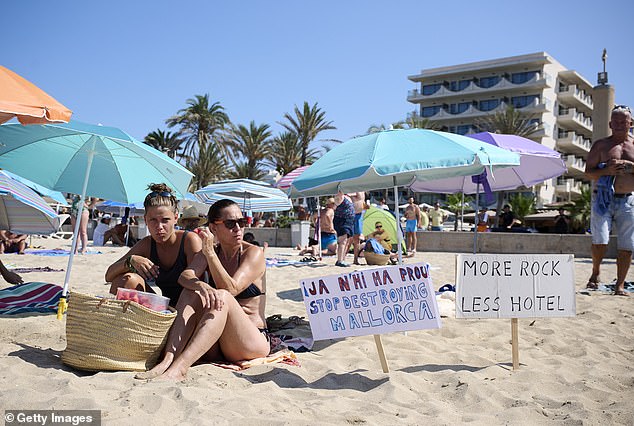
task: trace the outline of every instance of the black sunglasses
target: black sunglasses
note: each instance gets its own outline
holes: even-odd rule
[[[237,219],[217,220],[213,222],[217,224],[223,223],[226,228],[230,230],[233,230],[238,224],[240,228],[245,228],[248,222],[247,218],[242,217],[244,218]]]
[[[382,225],[376,225],[375,228],[380,229],[382,228]]]
[[[156,192],[158,191],[154,191],[149,194],[148,194],[146,198],[155,198],[159,196],[164,197],[170,197],[173,195],[169,192],[165,191]]]

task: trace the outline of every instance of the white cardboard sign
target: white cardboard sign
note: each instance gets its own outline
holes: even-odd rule
[[[314,340],[331,339],[420,329],[441,328],[441,323],[431,278],[429,264],[418,264],[393,266],[363,270],[342,274],[301,280],[300,284]]]
[[[490,254],[456,255],[456,318],[522,318],[563,317],[576,316],[574,277],[574,255],[557,255],[529,254],[525,255]]]

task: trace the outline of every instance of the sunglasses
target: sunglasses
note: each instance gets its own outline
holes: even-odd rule
[[[238,224],[240,228],[245,228],[248,222],[247,218],[242,217],[244,218],[237,219],[217,220],[213,223],[218,224],[223,223],[226,228],[230,230],[233,230]]]
[[[376,229],[382,229],[382,226],[380,225],[375,226]]]
[[[158,191],[154,191],[149,194],[148,195],[146,198],[151,198],[149,199],[155,198],[159,196],[164,197],[170,197],[173,195],[169,192],[165,191],[156,192]]]

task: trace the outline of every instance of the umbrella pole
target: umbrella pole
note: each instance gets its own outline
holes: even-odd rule
[[[475,223],[474,232],[473,254],[476,254],[477,250],[477,237],[478,233],[479,211],[479,191],[480,185],[478,182],[476,185],[476,202],[475,204],[476,208],[474,218],[474,225]]]
[[[88,150],[88,155],[86,171],[83,185],[75,227],[73,231],[73,237],[71,247],[64,283],[62,294],[59,301],[57,315],[57,319],[61,320],[67,308],[67,302],[66,298],[68,291],[71,270],[75,251],[77,247],[79,230],[82,214],[84,207],[84,201],[91,168],[95,152],[94,149],[94,139],[92,149]]]
[[[316,229],[318,245],[318,258],[321,262],[322,258],[321,237],[321,217],[320,219],[321,208],[319,200],[319,197],[314,197],[316,198],[317,208],[317,217],[315,223],[316,221]]]
[[[398,191],[396,183],[396,179],[394,176],[393,179],[394,186],[395,206],[396,230],[397,232],[397,244],[398,262],[399,266],[403,264],[402,253],[402,248],[403,236],[401,231],[399,214],[398,195]]]

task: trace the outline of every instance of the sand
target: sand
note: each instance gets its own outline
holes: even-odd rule
[[[373,338],[368,336],[316,342],[312,352],[298,354],[301,367],[280,364],[257,366],[237,373],[206,364],[191,368],[186,382],[136,381],[130,372],[84,373],[63,366],[59,357],[65,346],[64,321],[57,321],[54,315],[11,317],[0,317],[0,409],[100,409],[104,425],[152,424],[458,424],[634,424],[634,297],[619,297],[597,292],[582,294],[591,268],[590,259],[575,259],[577,317],[572,318],[519,320],[520,369],[511,369],[510,320],[459,320],[452,317],[444,318],[442,329],[383,335],[383,341],[391,372],[382,373]],[[323,266],[281,267],[268,269],[267,314],[306,315],[298,286],[299,279],[341,273],[343,268],[334,267],[334,258],[326,258]],[[72,289],[97,294],[108,291],[103,276],[108,265],[126,252],[123,248],[104,247],[101,254],[76,256],[71,278]],[[406,262],[422,261],[430,263],[435,287],[455,282],[453,253],[421,253]],[[67,257],[3,255],[2,262],[18,267],[46,266],[66,269]],[[23,273],[24,281],[45,281],[63,284],[64,272]],[[33,238],[34,246],[69,248],[70,241]],[[606,260],[602,277],[608,282],[616,276],[615,260]],[[299,259],[291,248],[269,248],[268,257],[290,254]]]

